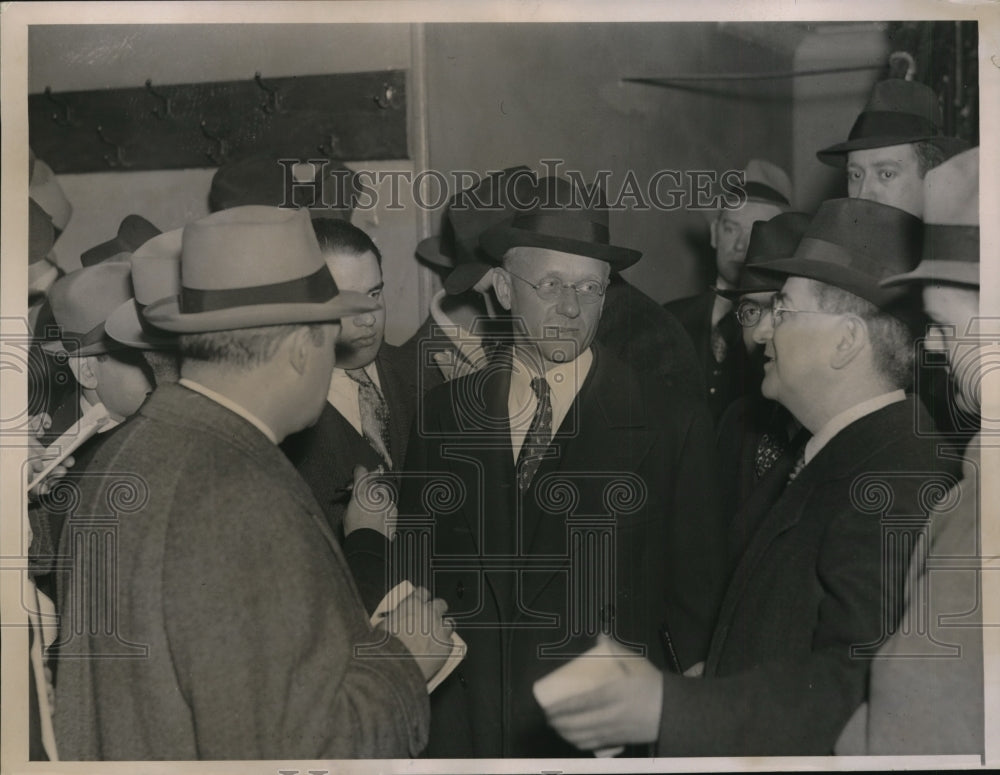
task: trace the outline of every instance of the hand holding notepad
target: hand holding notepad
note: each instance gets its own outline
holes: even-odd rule
[[[565,739],[582,750],[591,750],[598,756],[615,756],[623,750],[622,744],[654,742],[658,734],[662,700],[662,676],[656,667],[606,636],[598,637],[598,645],[534,683],[533,691],[551,726]]]
[[[401,606],[410,605],[419,612],[423,606],[443,605],[443,601],[430,601],[426,590],[416,591],[410,581],[405,580],[392,589],[379,604],[371,618],[372,626],[385,625],[388,618],[394,614],[402,616]],[[413,626],[422,622],[413,622],[412,619],[404,624],[405,632],[394,633],[411,651],[424,671],[426,666],[424,651],[428,652],[427,657],[441,656],[436,653],[441,646],[441,637],[438,629],[432,626],[429,633],[415,638],[408,637],[406,632],[414,632],[417,628]],[[449,628],[447,632],[450,637],[451,647],[442,664],[430,675],[426,675],[428,693],[432,692],[455,668],[464,658],[467,646],[460,636]],[[435,610],[430,616],[439,616],[445,611],[442,607],[440,611]]]

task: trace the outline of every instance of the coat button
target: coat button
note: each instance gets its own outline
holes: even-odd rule
[[[464,584],[462,581],[458,581],[456,588],[456,596],[461,600],[464,596]]]

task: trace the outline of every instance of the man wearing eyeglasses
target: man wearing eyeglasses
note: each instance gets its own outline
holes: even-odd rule
[[[619,674],[548,709],[549,722],[568,740],[585,750],[656,740],[658,756],[829,755],[844,724],[864,699],[871,660],[897,627],[909,551],[925,528],[930,489],[947,487],[955,479],[937,456],[935,439],[916,435],[916,415],[925,410],[904,392],[912,381],[914,336],[909,324],[917,301],[909,290],[878,285],[887,276],[911,270],[919,259],[921,221],[901,210],[866,200],[842,199],[823,203],[791,258],[764,263],[760,267],[786,279],[753,336],[766,352],[762,395],[781,402],[813,434],[779,499],[763,510],[724,597],[701,679],[662,673],[614,642],[605,650],[621,654]],[[605,659],[604,673],[614,675],[613,662]]]
[[[678,673],[703,660],[722,589],[724,548],[714,491],[703,488],[713,475],[711,420],[705,407],[651,372],[640,373],[594,342],[611,270],[634,264],[640,253],[611,244],[606,205],[581,205],[568,180],[544,177],[532,192],[534,206],[485,232],[480,245],[498,262],[493,281],[497,299],[511,313],[513,334],[486,368],[433,389],[425,398],[413,434],[399,505],[400,525],[394,544],[396,574],[430,585],[446,599],[468,650],[466,658],[433,694],[430,757],[556,757],[582,755],[550,729],[532,691],[534,682],[594,646],[602,633],[631,644],[661,668]]]

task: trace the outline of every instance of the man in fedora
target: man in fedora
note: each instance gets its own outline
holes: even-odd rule
[[[717,441],[719,476],[723,514],[731,518],[758,487],[767,488],[754,497],[777,499],[809,433],[801,431],[801,425],[781,404],[761,396],[759,387],[763,374],[763,347],[753,339],[754,333],[769,309],[774,296],[781,288],[782,278],[756,272],[757,267],[769,261],[792,256],[808,225],[810,217],[804,213],[787,212],[753,224],[745,261],[735,288],[718,290],[718,294],[733,301],[747,356],[748,370],[757,386],[731,404],[723,414],[718,426]],[[754,527],[744,524],[731,524],[729,534],[730,558],[735,563],[740,557]]]
[[[314,218],[312,224],[325,262],[340,290],[367,296],[375,308],[341,320],[341,331],[336,342],[336,362],[323,411],[316,424],[288,437],[281,446],[315,495],[336,534],[353,527],[342,523],[358,464],[367,472],[380,469],[388,474],[402,470],[409,433],[417,404],[417,382],[414,366],[403,351],[384,342],[386,311],[383,295],[382,258],[378,247],[364,231],[346,221],[329,218]]]
[[[816,152],[818,159],[825,164],[845,169],[849,196],[876,201],[902,209],[921,218],[924,211],[923,177],[928,171],[967,146],[962,140],[942,134],[942,114],[937,96],[931,88],[919,82],[896,79],[888,79],[876,83],[865,107],[854,123],[847,140]]]
[[[925,491],[952,481],[936,452],[936,440],[916,435],[913,416],[923,408],[903,391],[912,379],[913,337],[908,324],[911,297],[905,289],[880,287],[881,279],[912,269],[919,259],[921,220],[895,208],[854,198],[823,202],[792,257],[760,265],[786,278],[769,311],[754,332],[766,351],[762,395],[781,402],[812,434],[797,472],[759,521],[725,594],[702,678],[662,674],[642,660],[627,660],[627,675],[570,698],[549,710],[549,721],[567,739],[588,750],[616,744],[657,740],[657,754],[666,756],[830,755],[841,728],[863,699],[872,655],[895,628],[910,546],[924,526],[927,510]]]
[[[917,755],[982,754],[984,744],[982,596],[979,584],[992,574],[981,574],[979,471],[996,469],[983,454],[991,455],[977,434],[965,450],[960,481],[954,485],[929,518],[930,548],[920,543],[912,559],[907,584],[907,606],[903,616],[909,627],[901,627],[883,646],[871,668],[866,701],[855,713],[837,741],[836,753],[847,755]],[[884,287],[912,286],[921,289],[924,307],[932,321],[929,345],[946,353],[952,384],[951,397],[957,410],[977,421],[987,374],[983,368],[996,353],[992,337],[983,338],[976,326],[979,315],[979,148],[952,157],[925,176],[925,235],[922,261],[913,271],[883,280]]]
[[[609,275],[638,261],[639,252],[611,244],[606,205],[580,206],[568,180],[543,177],[531,191],[532,207],[485,231],[480,244],[496,263],[492,283],[499,302],[511,315],[512,334],[487,367],[433,389],[423,400],[411,440],[399,509],[399,531],[392,547],[394,574],[432,585],[454,613],[457,631],[468,642],[468,657],[433,695],[430,756],[523,757],[575,755],[549,728],[531,690],[534,681],[593,645],[598,634],[609,631],[642,649],[656,665],[679,672],[703,659],[722,584],[722,531],[711,490],[702,489],[711,472],[711,422],[703,405],[648,372],[639,373],[598,344],[595,337]]]
[[[710,233],[711,245],[714,250],[717,275],[714,286],[697,295],[668,302],[665,306],[682,324],[690,337],[701,365],[709,408],[716,424],[728,405],[751,388],[752,380],[747,373],[746,353],[740,342],[740,328],[735,319],[732,299],[718,294],[718,290],[732,288],[737,284],[754,222],[769,219],[790,208],[792,194],[789,176],[777,165],[763,159],[750,159],[744,171],[746,201],[740,208],[719,210],[711,224]]]
[[[386,618],[387,629],[372,630],[336,541],[311,493],[277,446],[283,438],[317,420],[329,386],[339,319],[374,309],[372,299],[339,290],[325,265],[306,213],[252,205],[220,212],[184,227],[180,245],[181,291],[142,310],[147,323],[180,336],[181,380],[160,386],[136,415],[103,444],[92,461],[96,475],[79,480],[78,507],[69,515],[61,546],[75,564],[61,609],[60,672],[56,693],[56,729],[62,758],[71,760],[306,759],[415,756],[424,745],[428,720],[425,677],[434,673],[448,651],[450,630],[441,620],[443,605],[417,590]],[[420,622],[420,632],[404,631],[405,620]]]
[[[417,256],[428,266],[443,274],[443,289],[432,298],[428,320],[404,347],[425,348],[420,363],[438,367],[423,369],[424,391],[446,380],[483,368],[489,360],[490,343],[510,328],[506,312],[499,306],[493,293],[492,278],[497,262],[478,246],[479,238],[488,228],[512,217],[519,210],[518,203],[530,201],[535,174],[527,167],[519,165],[487,176],[479,184],[454,195],[442,220],[441,234],[424,240],[417,247]],[[698,360],[684,328],[674,316],[613,270],[604,298],[604,304],[595,339],[634,369],[653,372],[685,393],[700,398],[704,391]]]

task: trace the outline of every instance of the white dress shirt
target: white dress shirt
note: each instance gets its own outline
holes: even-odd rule
[[[355,429],[359,434],[363,436],[359,397],[359,384],[350,378],[344,369],[334,368],[328,393],[328,401]],[[381,386],[374,361],[363,368],[381,393]]]
[[[512,358],[510,386],[508,396],[508,408],[511,430],[511,440],[514,460],[516,464],[523,443],[531,424],[537,403],[537,398],[531,386],[531,381],[535,374],[517,358],[516,347]],[[555,365],[544,374],[549,386],[553,417],[552,432],[554,437],[565,418],[590,370],[593,360],[593,352],[588,348],[576,359],[567,363]]]

